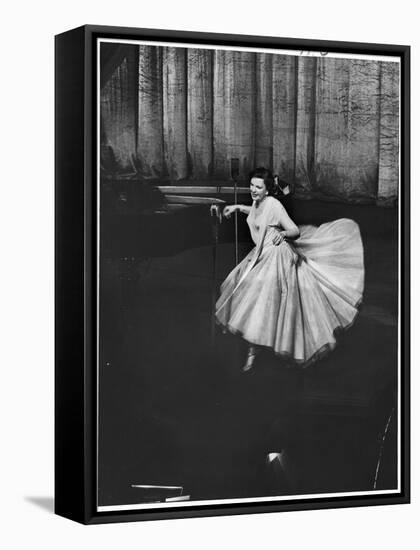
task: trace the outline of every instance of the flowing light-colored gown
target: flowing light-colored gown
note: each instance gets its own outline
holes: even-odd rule
[[[231,272],[221,286],[221,293],[216,305],[216,321],[232,333],[239,334],[249,343],[270,348],[276,353],[305,366],[317,359],[321,354],[335,347],[336,342],[335,333],[350,326],[355,319],[363,295],[364,281],[363,247],[358,225],[350,219],[341,219],[318,226],[300,226],[300,237],[293,241],[285,241],[276,246],[271,242],[278,231],[274,226],[282,228],[285,219],[289,219],[284,208],[278,200],[269,196],[257,207],[253,204],[247,220],[255,247]]]

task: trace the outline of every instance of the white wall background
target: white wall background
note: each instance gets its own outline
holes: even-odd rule
[[[419,486],[419,347],[414,345],[412,363],[413,505],[229,517],[84,527],[53,515],[48,509],[53,492],[53,35],[85,23],[141,27],[386,43],[412,44],[413,204],[419,208],[417,152],[419,148],[419,38],[414,3],[407,0],[397,2],[354,0],[348,3],[329,0],[291,2],[243,0],[235,4],[225,1],[160,0],[156,2],[91,0],[63,2],[45,0],[17,2],[6,2],[2,7],[0,133],[2,159],[0,171],[1,191],[1,280],[0,413],[0,543],[3,548],[100,549],[137,547],[146,548],[264,548],[361,549],[370,548],[393,549],[400,545],[405,549],[418,548]],[[412,240],[413,244],[413,340],[418,339],[419,261],[417,239],[420,235],[420,217],[413,208]]]

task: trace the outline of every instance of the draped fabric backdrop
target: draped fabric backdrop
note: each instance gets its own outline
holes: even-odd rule
[[[241,181],[245,182],[251,168],[262,165],[269,167],[293,185],[297,196],[338,198],[343,200],[392,204],[397,199],[399,171],[399,64],[394,62],[307,56],[291,56],[277,54],[167,47],[103,44],[101,48],[101,148],[104,161],[112,156],[114,175],[135,174],[139,179],[169,184],[210,184],[231,179],[231,158],[239,159]]]

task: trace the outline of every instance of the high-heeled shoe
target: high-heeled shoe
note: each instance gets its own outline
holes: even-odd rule
[[[257,349],[252,346],[250,346],[248,350],[247,358],[245,363],[242,368],[242,372],[246,372],[252,369],[254,365],[255,359],[257,355]]]

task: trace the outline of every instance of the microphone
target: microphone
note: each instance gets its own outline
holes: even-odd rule
[[[231,172],[231,177],[236,183],[239,177],[240,167],[240,163],[239,158],[231,158],[230,162]]]

